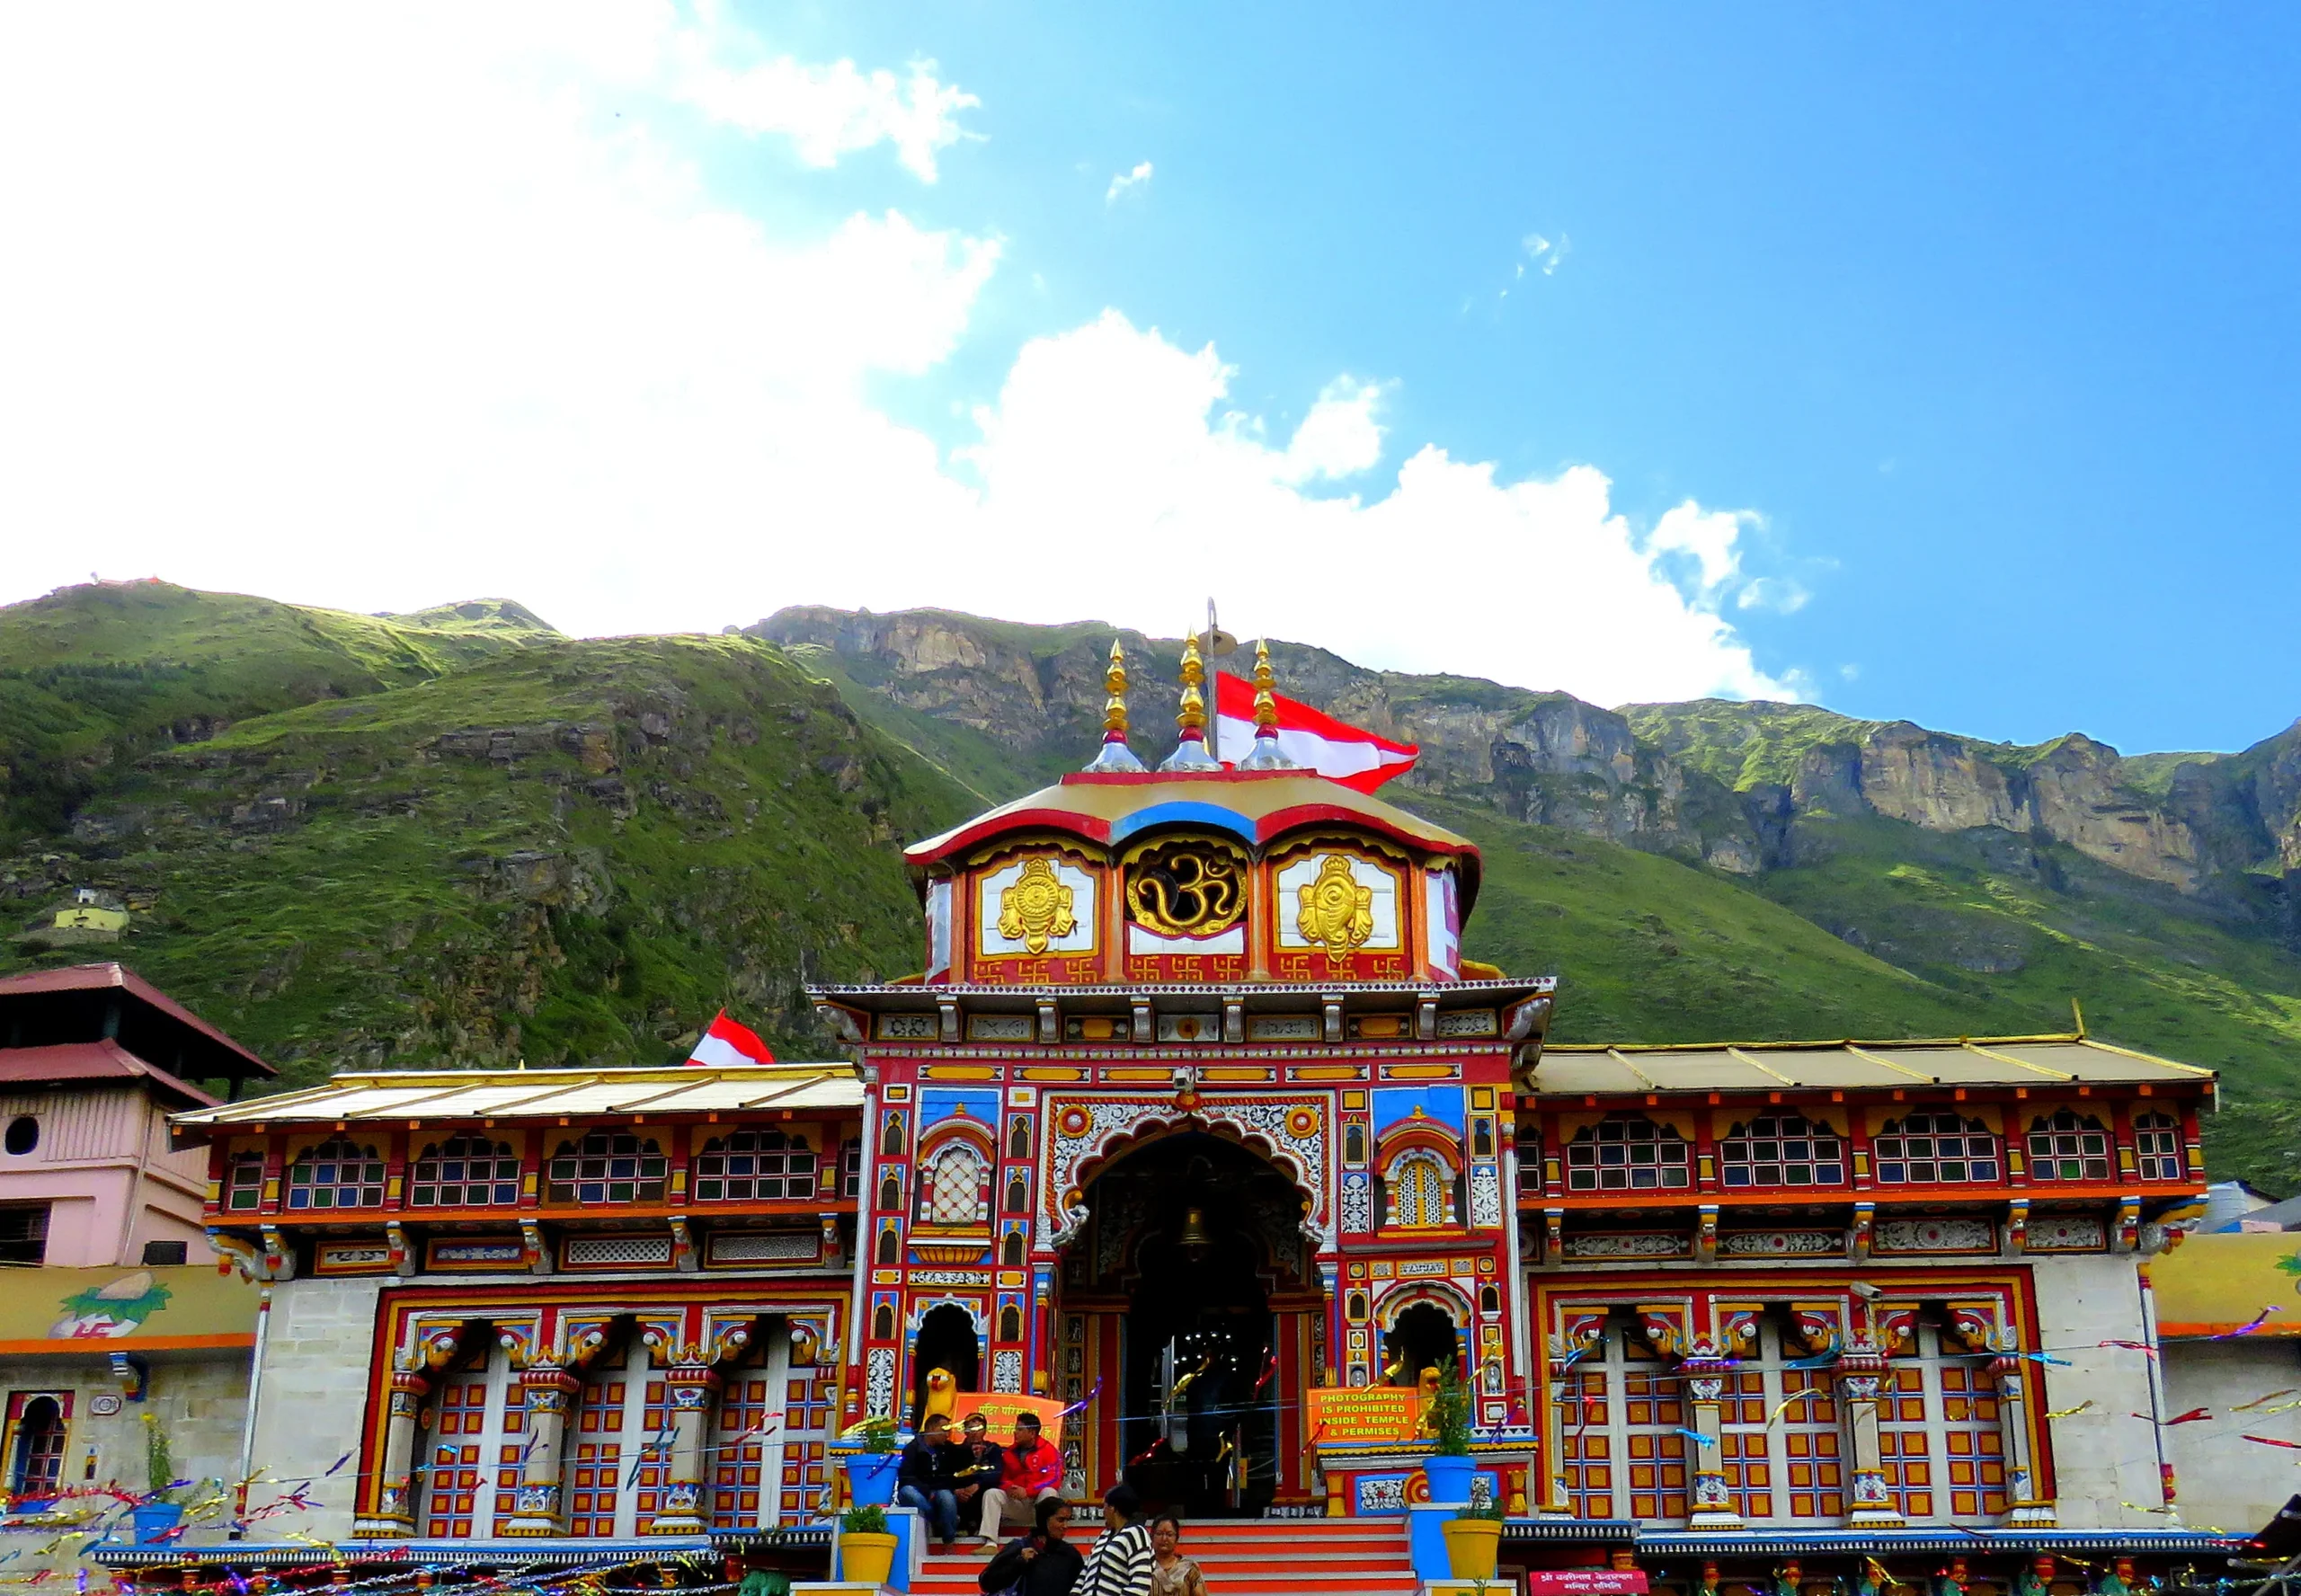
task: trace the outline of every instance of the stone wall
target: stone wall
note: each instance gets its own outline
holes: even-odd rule
[[[2128,1255],[2083,1255],[2031,1260],[2039,1316],[2037,1343],[2067,1365],[2031,1365],[2027,1383],[2040,1413],[2085,1409],[2047,1424],[2056,1471],[2058,1521],[2064,1528],[2163,1527],[2165,1518],[2122,1505],[2153,1508],[2160,1503],[2154,1432],[2150,1421],[2131,1416],[2151,1412],[2146,1355],[2139,1351],[2098,1346],[2104,1340],[2140,1340],[2142,1318],[2137,1259]]]
[[[2169,1416],[2204,1406],[2211,1418],[2164,1431],[2168,1454],[2175,1467],[2180,1522],[2193,1528],[2214,1527],[2244,1533],[2266,1525],[2301,1483],[2292,1451],[2245,1442],[2244,1432],[2301,1443],[2301,1409],[2277,1414],[2238,1413],[2232,1410],[2272,1393],[2301,1387],[2301,1343],[2289,1336],[2259,1336],[2224,1342],[2168,1341],[2161,1350]]]
[[[326,1473],[346,1451],[357,1451],[364,1422],[378,1296],[389,1277],[301,1279],[276,1286],[257,1408],[254,1464],[272,1480],[314,1479],[307,1495],[320,1510],[278,1514],[264,1520],[257,1538],[276,1543],[300,1533],[330,1541],[350,1536],[362,1459],[357,1457],[331,1476]],[[264,1499],[261,1483],[251,1495],[259,1503]]]

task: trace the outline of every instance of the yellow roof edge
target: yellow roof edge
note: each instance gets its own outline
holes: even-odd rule
[[[438,1088],[382,1113],[362,1113],[361,1118],[428,1117],[419,1109],[444,1091],[483,1085],[536,1088],[488,1112],[514,1117],[521,1104],[586,1085],[644,1084],[660,1079],[668,1085],[695,1086],[723,1079],[762,1080],[777,1074],[795,1082],[808,1077],[855,1078],[853,1066],[844,1061],[777,1062],[773,1064],[719,1067],[667,1065],[543,1069],[495,1068],[451,1070],[371,1071],[336,1075],[319,1086],[191,1111],[171,1117],[182,1123],[261,1122],[288,1118],[351,1091]]]
[[[2042,1043],[2085,1043],[2119,1052],[2130,1052],[2074,1032],[2027,1035],[1923,1038],[1850,1038],[1784,1041],[1721,1041],[1642,1043],[1545,1043],[1544,1052],[1581,1052],[1585,1053],[1757,1051],[1841,1050],[1855,1048],[1957,1048],[1975,1043],[2002,1046]],[[2137,1053],[2129,1054],[2152,1062],[2172,1063]],[[2175,1066],[2184,1069],[2195,1069],[2190,1066]]]
[[[2074,1083],[2079,1079],[2074,1073],[2035,1064],[1996,1051],[1982,1043],[1969,1041],[1962,1044],[1964,1051],[2066,1083]]]
[[[1755,1059],[1748,1057],[1745,1051],[1738,1047],[1728,1047],[1726,1051],[1728,1055],[1787,1086],[1797,1087],[1801,1084],[1765,1065]]]
[[[2083,1045],[2206,1078],[2217,1081],[2217,1071],[2170,1060],[2107,1042],[2088,1035],[2077,1038]]]

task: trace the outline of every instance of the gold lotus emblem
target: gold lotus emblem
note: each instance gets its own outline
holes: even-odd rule
[[[1357,883],[1347,857],[1329,854],[1322,858],[1316,879],[1299,889],[1296,929],[1309,943],[1324,947],[1330,961],[1339,962],[1367,942],[1373,933],[1373,890]]]
[[[1044,954],[1052,939],[1070,935],[1076,924],[1073,889],[1060,882],[1049,859],[1036,857],[1025,862],[1018,878],[1000,891],[998,930],[1009,942],[1019,941],[1032,955]]]

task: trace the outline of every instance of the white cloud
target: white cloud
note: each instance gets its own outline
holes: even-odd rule
[[[1754,579],[1744,585],[1735,596],[1735,607],[1741,609],[1755,609],[1786,615],[1801,610],[1810,599],[1812,594],[1803,585],[1790,578],[1767,576]]]
[[[1115,204],[1127,191],[1149,183],[1153,175],[1153,164],[1147,160],[1137,164],[1130,172],[1115,174],[1111,179],[1106,195],[1106,205]]]
[[[1173,633],[1214,588],[1236,623],[1399,669],[1464,670],[1616,703],[1718,691],[1784,696],[1719,611],[1739,586],[1746,516],[1681,505],[1643,536],[1611,508],[1607,479],[1590,466],[1518,483],[1424,443],[1384,477],[1384,385],[1338,377],[1280,447],[1235,402],[1216,350],[1187,350],[1115,314],[1025,343],[959,459],[885,414],[870,388],[889,377],[934,374],[964,337],[1001,244],[886,211],[819,228],[771,224],[716,199],[680,135],[699,63],[764,53],[662,11],[553,6],[395,14],[388,28],[310,8],[143,15],[133,35],[64,8],[0,12],[0,350],[1,603],[102,570],[370,610],[503,592],[578,633],[715,628],[795,603],[952,605],[1028,621],[1085,615]],[[946,147],[930,120],[884,136],[904,159]],[[835,120],[747,113],[742,125],[794,137]]]
[[[782,57],[738,71],[697,58],[677,85],[676,94],[718,121],[754,133],[772,132],[789,136],[806,164],[828,168],[845,154],[893,143],[902,164],[926,183],[937,181],[937,153],[964,137],[956,113],[981,105],[978,97],[937,81],[934,62],[914,60],[902,78],[887,70],[861,73],[850,59],[819,66]],[[690,34],[680,53],[697,56],[707,46]]]

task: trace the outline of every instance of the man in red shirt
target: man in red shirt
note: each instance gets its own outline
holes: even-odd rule
[[[1042,1424],[1035,1414],[1024,1413],[1015,1420],[1013,1444],[1005,1449],[999,1485],[983,1491],[981,1531],[986,1545],[995,1552],[1000,1544],[1005,1517],[1010,1512],[1022,1521],[1032,1521],[1038,1500],[1061,1494],[1064,1468],[1058,1450],[1042,1438]]]

